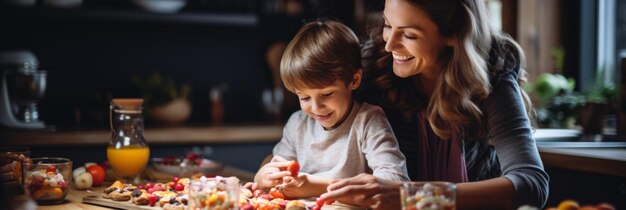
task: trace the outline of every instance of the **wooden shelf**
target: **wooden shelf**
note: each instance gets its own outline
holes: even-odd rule
[[[138,10],[90,9],[65,9],[43,8],[25,8],[10,7],[1,9],[3,19],[9,21],[23,20],[34,21],[66,20],[69,19],[79,21],[108,21],[125,22],[148,23],[188,24],[214,26],[214,25],[236,27],[254,27],[258,25],[259,19],[257,15],[252,13],[237,13],[215,12],[183,12],[171,14],[161,14]]]
[[[186,127],[156,128],[149,128],[144,131],[144,136],[149,144],[227,144],[250,143],[274,143],[279,141],[282,137],[283,125],[248,125],[244,126],[208,126]],[[111,133],[107,130],[99,130],[97,131],[67,131],[45,132],[4,132],[0,136],[4,140],[3,144],[7,145],[16,146],[79,146],[108,145]]]

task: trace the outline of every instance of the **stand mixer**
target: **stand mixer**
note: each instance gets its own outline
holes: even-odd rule
[[[46,71],[37,71],[38,63],[37,59],[32,52],[23,50],[17,51],[4,51],[0,52],[0,72],[2,76],[0,86],[0,124],[4,127],[23,129],[42,129],[47,128],[43,121],[39,121],[39,115],[36,105],[37,101],[43,96],[46,86]]]

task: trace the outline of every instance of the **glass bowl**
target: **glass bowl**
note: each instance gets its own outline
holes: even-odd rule
[[[406,182],[400,188],[402,210],[452,210],[456,209],[456,185],[449,182]]]
[[[72,161],[66,158],[48,157],[43,157],[41,158],[32,158],[30,162],[24,162],[24,169],[25,176],[24,187],[24,192],[39,203],[55,203],[62,202],[68,194],[72,176]]]
[[[160,172],[166,173],[172,175],[183,177],[191,177],[193,174],[200,173],[205,176],[215,176],[219,174],[225,166],[220,162],[210,160],[205,158],[199,159],[192,164],[181,159],[171,158],[165,158],[152,158],[152,162],[155,169]]]
[[[219,177],[211,178],[202,177],[198,180],[192,180],[188,186],[189,198],[189,208],[197,210],[209,210],[232,209],[239,209],[239,195],[240,191],[239,180],[235,177]]]
[[[24,161],[28,161],[28,157],[30,156],[30,151],[28,147],[0,147],[0,167],[1,175],[0,181],[2,188],[6,192],[14,192],[17,194],[23,194],[23,169],[22,171]]]

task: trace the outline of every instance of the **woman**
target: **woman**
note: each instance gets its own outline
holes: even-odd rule
[[[527,96],[519,87],[525,80],[525,71],[521,69],[524,59],[521,49],[513,40],[494,31],[489,25],[483,0],[386,0],[380,27],[373,27],[373,33],[364,47],[365,74],[362,92],[366,101],[383,107],[398,139],[402,152],[406,155],[410,179],[417,181],[448,181],[457,183],[457,206],[461,209],[508,209],[527,204],[540,207],[544,205],[548,194],[548,176],[544,170],[532,134],[530,104]],[[336,181],[328,187],[329,192],[322,195],[322,199],[339,201],[359,206],[386,209],[399,209],[400,202],[398,188],[402,183],[377,179],[370,175],[362,174],[355,177]]]

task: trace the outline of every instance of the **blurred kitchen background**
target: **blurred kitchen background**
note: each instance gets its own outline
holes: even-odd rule
[[[318,17],[335,17],[351,27],[363,37],[368,14],[381,10],[383,1],[366,0],[331,1],[327,0],[126,0],[3,0],[0,24],[3,30],[0,50],[29,50],[37,56],[40,69],[47,71],[47,85],[44,96],[38,103],[40,119],[60,129],[107,128],[108,103],[112,97],[141,97],[153,90],[155,86],[142,88],[136,81],[149,82],[157,73],[165,83],[173,82],[175,91],[180,91],[183,85],[188,85],[189,92],[181,95],[188,98],[191,106],[191,114],[184,124],[281,122],[299,107],[291,94],[273,90],[281,88],[277,66],[284,46],[303,23]],[[626,6],[623,0],[584,1],[540,0],[525,1],[509,0],[486,0],[494,27],[503,30],[519,41],[526,52],[531,84],[542,72],[559,73],[575,81],[575,90],[582,92],[592,87],[596,70],[604,66],[615,79],[619,77],[620,53],[626,48],[624,23]],[[563,56],[559,67],[554,56],[554,49],[561,49]],[[607,78],[606,82],[616,86],[616,81]]]
[[[2,145],[28,145],[36,156],[69,156],[79,164],[89,161],[103,162],[106,158],[104,151],[109,138],[109,103],[112,97],[146,97],[146,138],[151,145],[152,157],[186,153],[193,147],[206,152],[208,157],[249,171],[255,171],[262,160],[280,138],[283,124],[290,114],[299,109],[295,96],[281,88],[277,65],[286,44],[303,23],[321,17],[336,18],[351,27],[359,36],[364,37],[368,16],[381,11],[384,1],[372,0],[0,0],[0,52],[19,52],[36,56],[38,70],[45,70],[45,91],[36,102],[39,120],[46,125],[35,129],[18,129],[4,124],[1,129]],[[542,157],[552,178],[550,205],[569,197],[585,202],[614,201],[624,208],[626,197],[626,145],[626,99],[626,0],[485,0],[494,27],[511,35],[526,52],[530,86],[524,87],[531,95],[536,106],[541,129],[536,134]],[[552,147],[561,141],[590,143],[619,143],[608,150],[591,151],[607,156],[589,155],[579,151],[561,153]],[[576,192],[567,187],[572,181],[579,185],[590,178],[595,180]],[[19,123],[25,121],[22,107],[11,107]],[[608,191],[602,195],[595,192],[603,189]],[[173,105],[176,98],[184,102]],[[595,195],[580,196],[586,192]],[[1,110],[4,117],[9,113]]]

